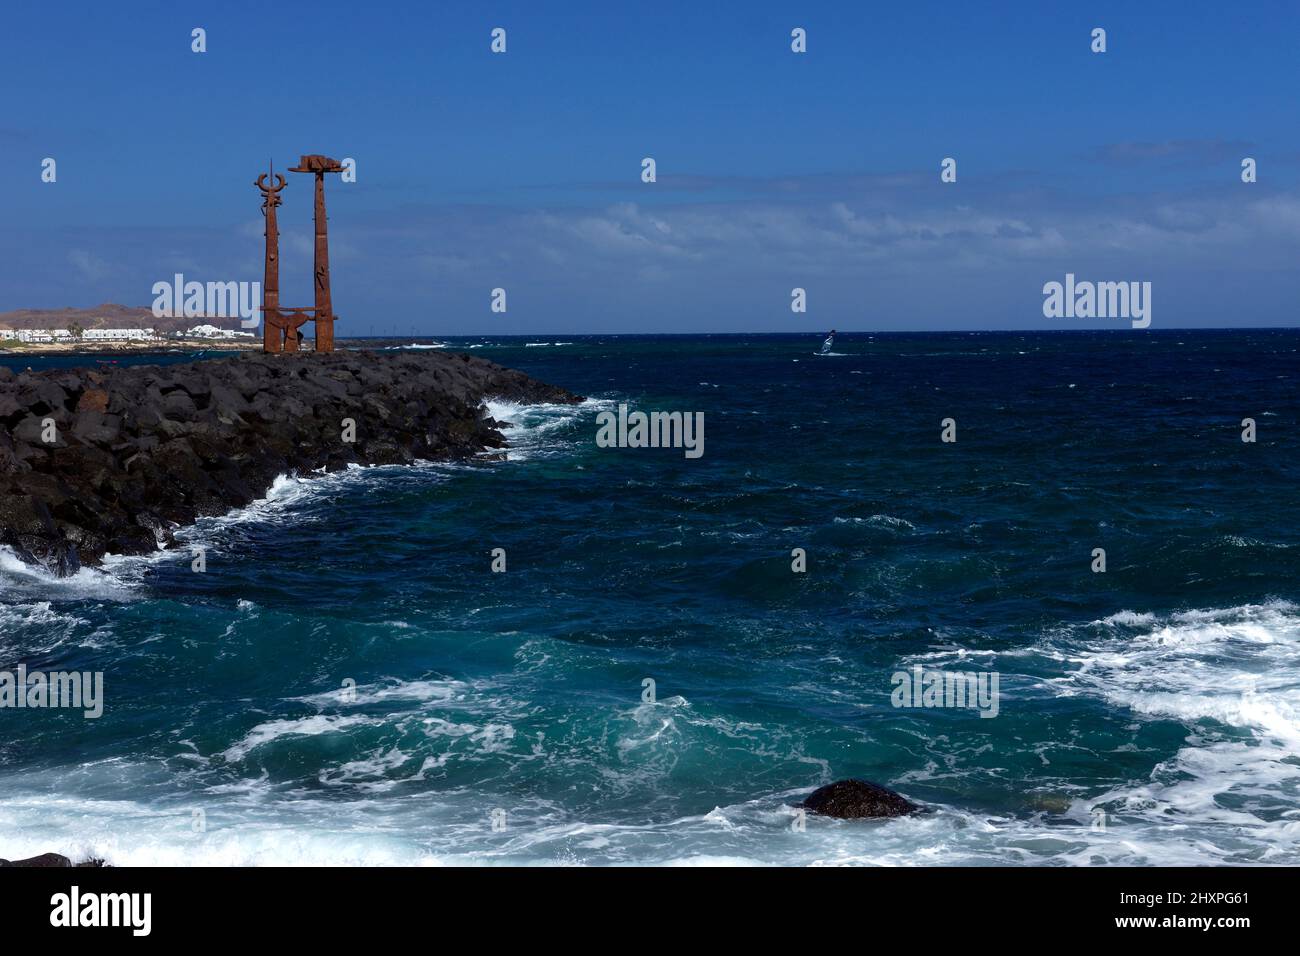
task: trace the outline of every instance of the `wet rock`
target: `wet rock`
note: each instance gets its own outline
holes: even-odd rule
[[[46,868],[73,867],[72,861],[68,857],[54,853],[47,853],[38,856],[16,861],[0,860],[0,866],[7,867],[23,867]]]
[[[798,805],[810,812],[841,819],[895,817],[917,812],[920,808],[892,790],[867,781],[856,779],[846,779],[818,788]]]
[[[0,867],[58,868],[101,868],[107,866],[102,859],[90,859],[74,864],[69,857],[54,853],[47,853],[38,856],[14,861],[0,859]]]
[[[263,495],[278,475],[340,469],[351,463],[381,464],[431,460],[463,460],[506,444],[497,424],[481,410],[484,400],[495,398],[522,403],[575,403],[581,397],[481,359],[448,353],[339,352],[326,355],[241,355],[174,366],[126,366],[102,372],[82,369],[15,373],[0,367],[0,541],[25,559],[65,576],[109,553],[136,554],[172,543],[172,530],[201,516],[221,514]],[[354,422],[355,441],[343,441],[344,419]],[[46,418],[53,418],[58,433],[47,443]]]
[[[31,494],[0,495],[0,543],[9,547],[24,561],[43,565],[59,576],[68,576],[79,570],[80,562],[74,545],[59,526],[42,498]],[[61,504],[65,498],[48,475],[29,473],[17,476],[19,480],[34,477],[44,486],[46,495]]]

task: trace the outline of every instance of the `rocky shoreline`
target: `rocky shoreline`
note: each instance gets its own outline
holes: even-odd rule
[[[425,460],[464,460],[505,444],[497,423],[482,411],[482,402],[494,398],[524,403],[578,403],[582,397],[482,359],[450,352],[356,352],[272,356],[254,353],[165,366],[145,365],[106,369],[65,369],[18,373],[0,365],[0,542],[25,559],[63,577],[100,561],[105,554],[144,554],[173,543],[173,531],[202,517],[222,514],[262,497],[279,475],[339,470],[351,464],[397,464]]]

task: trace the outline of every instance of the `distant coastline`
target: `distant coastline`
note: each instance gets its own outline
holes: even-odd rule
[[[233,352],[257,350],[263,345],[260,339],[235,341],[231,340],[198,338],[182,338],[149,343],[97,342],[68,342],[26,343],[8,342],[0,346],[0,357],[18,357],[26,355],[136,355],[163,354],[201,350],[216,352]]]
[[[247,333],[237,317],[213,316],[155,316],[149,307],[104,303],[90,308],[22,309],[0,313],[0,356],[30,355],[162,354],[199,349],[218,351],[243,351],[261,347],[260,335]],[[52,341],[22,341],[16,333],[56,333]],[[195,335],[196,330],[211,333]]]

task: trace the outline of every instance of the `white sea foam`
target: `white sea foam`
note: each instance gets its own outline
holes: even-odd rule
[[[352,727],[378,724],[379,720],[360,716],[346,716],[319,714],[297,719],[281,719],[269,721],[256,725],[242,739],[222,752],[227,761],[240,761],[254,750],[279,739],[289,737],[309,737],[341,732]]]
[[[118,865],[517,863],[727,865],[1115,864],[1300,863],[1300,818],[1294,797],[1300,778],[1300,609],[1281,601],[1167,614],[1132,609],[1052,631],[1036,648],[1002,651],[952,647],[952,635],[936,634],[936,647],[917,658],[993,659],[1011,683],[1035,681],[1053,695],[1091,697],[1133,720],[1185,724],[1185,743],[1148,773],[1099,793],[1066,793],[1057,812],[1012,816],[941,805],[923,816],[886,821],[840,822],[809,817],[804,834],[789,829],[796,792],[768,794],[694,815],[618,823],[594,822],[560,805],[491,794],[490,786],[397,799],[377,796],[440,773],[459,759],[555,759],[544,740],[520,746],[523,725],[510,714],[519,704],[486,695],[482,686],[455,680],[384,681],[356,688],[356,701],[341,704],[336,691],[298,699],[318,706],[321,713],[258,723],[219,753],[243,778],[208,787],[191,797],[210,814],[208,833],[191,832],[191,804],[103,800],[67,794],[111,792],[84,767],[26,793],[14,778],[0,782],[0,849],[11,858],[53,851],[79,858],[99,855]],[[613,798],[644,792],[671,774],[681,759],[717,735],[749,749],[762,739],[756,726],[723,720],[707,708],[673,697],[613,713],[605,736],[616,759],[601,778]],[[357,801],[285,798],[260,770],[244,770],[243,760],[295,739],[395,728],[405,735],[354,748],[316,774],[333,798],[354,791]],[[0,635],[23,625],[57,639],[87,623],[44,597],[0,604]],[[157,770],[114,760],[112,792],[131,793],[129,775]],[[501,835],[490,831],[484,807],[509,806],[511,826]],[[928,778],[922,771],[887,781],[905,793]],[[0,576],[30,574],[11,554],[0,562]],[[75,579],[43,579],[37,572],[37,587],[77,587]],[[92,572],[93,587],[121,587],[110,575]],[[1096,808],[1109,817],[1106,832],[1089,828]],[[935,767],[928,779],[952,777],[952,767]],[[412,742],[421,737],[437,744],[432,754]],[[187,749],[187,763],[206,764]],[[292,503],[292,488],[276,491]]]
[[[1300,862],[1300,823],[1294,811],[1268,814],[1259,805],[1292,806],[1296,775],[1290,662],[1300,621],[1291,605],[1275,604],[1167,615],[1127,612],[1051,634],[1039,650],[1038,662],[1060,675],[1048,681],[1059,693],[1093,695],[1140,718],[1188,721],[1188,743],[1148,776],[1099,794],[1065,793],[1053,811],[1010,815],[935,805],[922,815],[883,821],[837,821],[808,816],[804,833],[792,830],[792,806],[807,790],[770,793],[689,816],[615,823],[596,821],[540,798],[494,795],[490,786],[424,793],[417,799],[388,797],[399,787],[443,771],[467,743],[473,758],[514,753],[522,759],[549,759],[545,740],[520,755],[514,725],[492,716],[511,707],[457,681],[386,682],[358,688],[357,705],[412,702],[412,709],[382,717],[330,714],[259,723],[225,752],[235,759],[294,736],[340,733],[415,718],[425,737],[447,747],[416,762],[410,746],[385,741],[320,770],[319,781],[330,789],[366,799],[324,802],[299,793],[288,801],[262,778],[193,796],[208,808],[209,831],[200,838],[188,831],[190,805],[162,809],[133,803],[25,796],[0,783],[0,825],[11,857],[55,850],[76,857],[103,856],[117,865],[344,864],[391,865],[441,864],[892,865],[1185,865]],[[619,759],[601,775],[610,798],[648,792],[712,734],[751,748],[762,738],[759,725],[726,720],[677,696],[613,713],[605,733]],[[509,807],[509,828],[494,834],[484,808]],[[888,781],[906,794],[927,775],[919,773]],[[427,713],[450,704],[469,708],[462,720]],[[1256,678],[1253,702],[1238,695],[1243,673]],[[1091,827],[1097,808],[1108,814],[1105,832]],[[1025,652],[1007,656],[1007,661],[1026,662]]]
[[[345,783],[373,798],[343,803],[299,798],[290,806],[267,805],[265,794],[247,794],[230,803],[202,800],[162,810],[129,802],[39,797],[0,797],[0,829],[7,833],[6,850],[12,858],[52,851],[75,858],[100,857],[115,865],[372,865],[595,864],[873,866],[1060,863],[1077,865],[1209,862],[1213,857],[1187,828],[1089,830],[1086,809],[1072,809],[1052,823],[943,809],[917,816],[878,821],[837,821],[808,816],[804,833],[793,830],[793,805],[806,791],[794,791],[659,822],[613,824],[582,819],[546,802],[471,792],[445,793],[420,801],[374,799],[375,790],[392,789],[376,774],[406,764],[406,754],[392,748],[346,765],[325,778],[326,785]],[[509,806],[509,828],[492,833],[484,807]],[[191,832],[191,809],[204,806],[209,828],[202,834]],[[1300,823],[1280,824],[1278,836],[1295,840]],[[1285,851],[1269,862],[1287,862]]]
[[[1300,744],[1300,614],[1291,603],[1275,602],[1268,604],[1181,612],[1164,617],[1127,611],[1112,615],[1081,631],[1075,629],[1050,641],[1075,667],[1056,682],[1063,693],[1091,693],[1139,712],[1188,720],[1211,718],[1236,727],[1259,730]]]
[[[338,787],[347,786],[366,793],[379,793],[391,790],[406,781],[394,774],[413,760],[411,755],[396,747],[378,749],[362,759],[347,761],[339,766],[323,769],[317,777],[323,785]]]
[[[905,519],[889,515],[875,514],[866,518],[858,517],[845,518],[841,516],[834,518],[834,523],[839,524],[850,523],[895,529],[904,529],[908,531],[916,531],[915,525]]]
[[[6,666],[16,657],[25,657],[47,653],[70,643],[88,646],[96,644],[93,636],[85,632],[90,622],[77,615],[56,610],[51,601],[37,601],[30,603],[0,603],[0,667]]]
[[[278,475],[263,497],[219,516],[201,518],[195,524],[176,530],[175,535],[187,548],[204,547],[219,548],[226,530],[242,526],[265,527],[279,525],[297,525],[331,520],[329,512],[312,513],[311,506],[334,496],[350,494],[373,481],[411,476],[413,469],[418,469],[423,480],[442,480],[463,466],[448,463],[417,461],[410,464],[376,465],[350,464],[337,472],[316,472],[308,476]]]
[[[1188,726],[1187,744],[1150,774],[1150,780],[1115,789],[1090,801],[1126,819],[1125,834],[1133,827],[1152,828],[1152,838],[1176,819],[1187,828],[1182,836],[1173,835],[1187,855],[1183,860],[1161,853],[1159,862],[1255,861],[1282,857],[1296,863],[1295,838],[1300,832],[1296,809],[1280,814],[1278,808],[1293,807],[1300,774],[1300,616],[1295,605],[1279,601],[1221,609],[1194,610],[1163,616],[1125,611],[1054,636],[1048,644],[1068,666],[1066,674],[1050,682],[1061,694],[1097,696],[1142,718],[1176,720]]]
[[[572,446],[572,442],[558,441],[558,436],[568,427],[602,409],[614,407],[614,401],[606,399],[589,398],[576,405],[564,404],[521,404],[498,399],[489,400],[485,404],[486,413],[496,420],[507,423],[502,432],[507,441],[506,456],[508,460],[525,460],[541,456],[557,456],[566,453]]]
[[[44,794],[0,797],[0,826],[6,855],[15,859],[54,851],[76,860],[100,858],[115,866],[163,866],[336,865],[359,866],[412,865],[430,861],[428,852],[400,836],[385,833],[362,813],[336,808],[332,813],[308,800],[301,803],[301,815],[282,817],[253,800],[227,806],[204,799],[163,809],[123,801],[57,797]],[[205,830],[195,833],[193,811],[201,808],[207,814]]]
[[[137,596],[130,576],[114,574],[104,570],[84,566],[71,576],[60,578],[41,568],[23,562],[11,548],[0,545],[0,602],[6,603],[46,597],[64,601],[91,600],[129,601]]]
[[[348,689],[348,693],[344,693],[343,689],[293,699],[323,707],[353,707],[388,701],[445,702],[465,697],[471,685],[459,680],[421,680],[408,682],[400,681],[391,684],[361,685]]]

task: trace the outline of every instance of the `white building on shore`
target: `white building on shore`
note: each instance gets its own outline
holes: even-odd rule
[[[84,330],[80,336],[82,342],[143,342],[158,338],[153,328],[97,328]],[[0,329],[0,340],[14,340],[26,343],[71,343],[77,340],[68,329]]]
[[[82,337],[83,341],[92,342],[128,342],[152,340],[158,337],[153,328],[110,329],[88,329],[83,332]]]
[[[5,339],[28,343],[50,343],[60,341],[72,341],[71,332],[65,329],[6,329],[0,334]]]
[[[208,324],[201,324],[187,330],[184,335],[191,338],[232,338],[243,337],[252,338],[255,333],[224,329]]]

